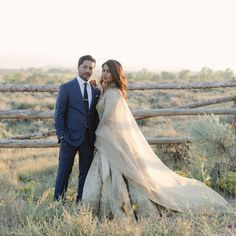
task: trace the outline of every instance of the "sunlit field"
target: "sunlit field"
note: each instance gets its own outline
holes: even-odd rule
[[[228,214],[200,215],[196,216],[188,213],[163,212],[162,216],[158,218],[149,217],[135,222],[128,216],[126,220],[115,219],[111,220],[105,219],[99,219],[91,213],[89,209],[80,206],[75,203],[78,177],[78,158],[76,158],[68,189],[67,198],[64,204],[60,202],[53,202],[54,183],[56,177],[59,148],[36,148],[10,149],[0,148],[0,235],[100,235],[236,235],[236,171],[232,164],[235,159],[236,150],[230,129],[234,115],[220,115],[219,119],[220,123],[212,132],[213,133],[219,130],[224,130],[221,141],[223,149],[230,150],[230,153],[222,151],[213,155],[200,153],[195,146],[189,144],[152,146],[153,149],[166,165],[181,175],[199,179],[226,198],[230,203],[235,212]],[[191,90],[164,90],[142,91],[128,91],[128,104],[131,109],[166,108],[172,108],[198,101],[235,95],[235,88],[219,88],[215,89]],[[126,72],[130,83],[177,83],[231,81],[234,75],[231,70],[221,71],[213,71],[205,67],[202,71],[195,73],[184,71],[177,73],[168,72],[157,74],[144,70],[137,72]],[[161,116],[137,121],[141,130],[146,137],[187,137],[191,132],[192,124],[200,118],[196,116],[179,116],[165,117]],[[60,84],[73,78],[76,72],[71,70],[52,69],[46,71],[32,68],[28,70],[0,70],[0,84]],[[0,93],[0,102],[1,110],[16,109],[53,110],[57,93],[8,93]],[[46,132],[54,129],[53,120],[40,121],[20,120],[0,120],[0,139],[40,132]],[[212,105],[208,108],[229,108],[234,106],[233,101],[225,103]],[[221,175],[215,176],[214,168],[219,167],[218,171]],[[99,72],[95,72],[94,78],[99,79]],[[209,154],[212,146],[209,144]],[[229,175],[228,179],[222,178]],[[55,135],[51,139],[56,140]]]

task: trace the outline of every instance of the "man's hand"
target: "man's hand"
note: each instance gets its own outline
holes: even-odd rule
[[[58,143],[61,143],[64,138],[63,136],[58,139]]]

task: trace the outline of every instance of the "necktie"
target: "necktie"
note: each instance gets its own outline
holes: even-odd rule
[[[84,105],[86,113],[88,113],[89,109],[88,92],[87,94],[87,83],[84,83],[84,95],[83,99],[84,101]]]

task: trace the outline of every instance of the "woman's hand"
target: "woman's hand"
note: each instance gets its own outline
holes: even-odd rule
[[[96,80],[91,80],[89,81],[90,83],[93,87],[94,88],[96,88],[100,90],[101,94],[103,94],[105,88],[100,84],[99,83],[98,85]]]
[[[97,86],[97,81],[95,80],[91,80],[89,81],[91,85],[95,88],[97,88],[98,84]]]

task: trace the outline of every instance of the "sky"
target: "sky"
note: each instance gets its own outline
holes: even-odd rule
[[[151,71],[170,70],[199,70],[205,66],[217,70],[222,70],[229,68],[236,71],[236,22],[235,18],[236,0],[82,0],[0,0],[0,68],[23,68],[52,66],[75,67],[80,56],[90,54],[97,59],[97,69],[108,59],[115,59],[121,62],[125,70],[138,70],[147,69]]]

